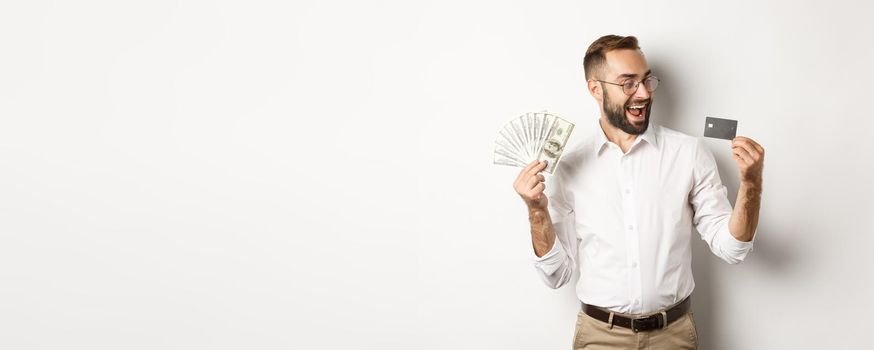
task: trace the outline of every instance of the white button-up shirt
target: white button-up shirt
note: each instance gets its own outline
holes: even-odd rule
[[[549,199],[549,210],[557,238],[551,250],[540,258],[532,254],[537,271],[547,285],[557,289],[570,280],[575,270],[580,271],[576,292],[581,301],[620,313],[641,314],[656,312],[680,301],[691,294],[694,288],[691,265],[691,229],[693,224],[715,255],[732,264],[742,261],[752,248],[753,242],[738,241],[728,232],[732,209],[727,197],[727,189],[721,182],[713,154],[696,138],[652,123],[647,131],[638,137],[625,155],[616,144],[608,141],[599,125],[594,136],[563,156],[553,177],[547,179],[546,192]]]

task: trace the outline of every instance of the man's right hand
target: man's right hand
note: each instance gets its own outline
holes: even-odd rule
[[[544,193],[545,185],[545,178],[540,172],[545,169],[547,165],[546,161],[539,161],[535,160],[528,164],[518,175],[514,183],[514,188],[524,201],[530,210],[535,209],[547,209],[548,199]]]

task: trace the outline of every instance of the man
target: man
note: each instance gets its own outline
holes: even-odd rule
[[[714,254],[732,265],[742,261],[751,250],[759,216],[764,150],[760,145],[747,137],[738,137],[730,142],[741,180],[734,210],[730,205],[712,154],[697,138],[650,123],[653,95],[660,82],[651,72],[634,36],[607,35],[592,43],[583,59],[589,94],[601,105],[600,126],[594,136],[563,156],[547,190],[544,176],[540,172],[547,164],[534,161],[519,173],[513,187],[528,206],[535,265],[544,282],[553,289],[568,283],[575,270],[581,274],[575,292],[582,303],[574,339],[574,349],[696,349],[698,339],[690,308],[690,296],[694,288],[691,266],[691,226],[695,226]]]

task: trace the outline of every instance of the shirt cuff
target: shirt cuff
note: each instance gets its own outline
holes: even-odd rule
[[[722,246],[727,253],[733,257],[742,260],[746,257],[747,253],[753,249],[753,247],[756,235],[754,231],[753,239],[747,242],[741,241],[734,237],[731,233],[727,224],[720,232],[721,241],[723,242]]]
[[[547,275],[551,275],[560,268],[567,258],[566,254],[559,241],[556,236],[554,244],[549,252],[540,257],[538,257],[532,253],[533,259],[535,266],[541,270]]]

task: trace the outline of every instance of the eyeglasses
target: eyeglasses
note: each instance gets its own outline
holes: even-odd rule
[[[638,81],[630,79],[626,80],[621,83],[614,83],[601,80],[593,79],[593,80],[613,85],[621,86],[625,94],[629,96],[635,94],[641,82],[641,81]],[[654,76],[650,76],[645,78],[642,82],[646,90],[651,93],[656,90],[659,84],[660,79]]]

